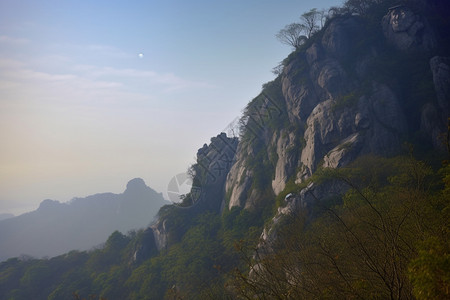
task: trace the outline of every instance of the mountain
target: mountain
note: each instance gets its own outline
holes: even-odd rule
[[[0,265],[0,297],[22,299],[65,299],[76,293],[80,297],[91,295],[112,299],[347,299],[355,298],[400,299],[446,299],[450,297],[448,274],[450,251],[449,235],[450,189],[449,137],[450,67],[449,10],[445,1],[347,0],[343,7],[331,9],[323,26],[313,26],[310,35],[302,37],[296,48],[276,69],[277,77],[264,85],[260,94],[248,103],[239,122],[226,133],[219,134],[198,150],[196,163],[191,166],[192,188],[180,203],[162,206],[152,224],[145,229],[125,235],[115,231],[102,247],[88,252],[73,251],[49,260],[11,259]],[[305,19],[319,12],[313,10],[302,15]]]
[[[3,220],[14,217],[14,216],[13,214],[3,213],[1,214],[0,215],[0,221]]]
[[[225,156],[232,162],[223,172],[229,171],[226,177],[222,175],[214,184],[224,188],[220,212],[226,207],[229,211],[236,207],[257,211],[273,202],[276,196],[289,194],[308,181],[315,172],[322,168],[343,168],[363,156],[374,155],[389,157],[405,153],[405,145],[409,144],[419,152],[428,152],[437,157],[444,157],[446,150],[447,119],[450,115],[449,107],[450,97],[450,61],[448,56],[437,55],[441,53],[449,54],[437,32],[437,28],[432,26],[423,14],[417,13],[420,8],[401,5],[391,7],[386,4],[375,8],[380,16],[375,21],[353,14],[338,15],[331,19],[324,28],[283,61],[281,74],[273,81],[265,84],[261,93],[247,105],[241,118],[240,141],[236,148],[230,147],[231,141],[219,147],[212,139],[209,147],[213,149],[215,159],[207,159],[211,167],[207,168],[202,157],[197,154],[197,166],[208,170],[208,174],[215,174],[216,165],[220,165],[223,150],[234,149]],[[199,186],[211,186],[202,172],[194,172]],[[153,225],[158,239],[168,241],[167,237],[159,237],[161,225]],[[223,134],[214,139],[227,140]],[[218,199],[205,194],[204,199]],[[165,219],[160,217],[159,224],[165,223]]]
[[[16,257],[22,255],[27,255],[35,257],[52,257],[74,249],[81,250],[87,250],[104,242],[113,231],[117,230],[125,233],[131,230],[143,228],[150,223],[160,207],[168,203],[161,195],[145,185],[143,179],[137,178],[128,182],[126,189],[122,194],[103,193],[81,198],[74,198],[68,203],[63,203],[53,200],[43,200],[38,209],[32,212],[0,221],[0,259],[4,260],[10,257]]]

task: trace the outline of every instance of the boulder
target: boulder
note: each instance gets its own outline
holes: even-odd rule
[[[413,12],[408,6],[399,5],[389,9],[389,12],[382,18],[382,25],[383,33],[387,40],[399,50],[412,50],[429,51],[436,47],[436,38],[430,26],[422,16]]]

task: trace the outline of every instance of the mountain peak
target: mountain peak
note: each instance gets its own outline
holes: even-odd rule
[[[46,199],[40,203],[38,210],[45,210],[51,208],[53,208],[61,204],[60,202],[56,200]]]
[[[143,179],[139,178],[134,178],[127,183],[126,190],[125,192],[130,191],[138,190],[142,190],[147,188],[147,186],[144,181]]]

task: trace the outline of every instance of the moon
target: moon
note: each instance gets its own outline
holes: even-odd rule
[[[138,57],[142,59],[144,56],[144,54],[143,53],[140,53],[139,52]]]

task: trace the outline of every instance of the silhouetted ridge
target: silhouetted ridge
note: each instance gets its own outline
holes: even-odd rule
[[[145,184],[145,183],[143,179],[139,178],[134,178],[127,183],[125,193],[134,192],[144,191],[150,188]]]
[[[41,202],[38,209],[39,211],[46,210],[54,209],[61,206],[62,205],[64,205],[58,201],[49,199],[46,199]]]
[[[37,210],[15,217],[0,221],[0,261],[8,258],[25,254],[38,257],[47,256],[54,256],[72,250],[87,250],[104,242],[112,232],[117,231],[125,233],[131,230],[143,228],[151,223],[159,208],[167,203],[161,194],[148,187],[142,179],[136,178],[129,181],[123,194],[102,193],[80,198],[74,198],[65,204],[55,200],[47,199],[41,202]]]

